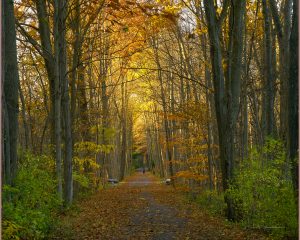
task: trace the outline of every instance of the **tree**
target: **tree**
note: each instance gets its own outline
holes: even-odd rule
[[[19,97],[19,78],[17,58],[16,39],[15,21],[14,10],[14,5],[13,1],[2,0],[2,7],[3,5],[1,16],[3,20],[3,34],[2,41],[3,39],[2,62],[4,67],[3,82],[3,87],[4,91],[3,94],[4,124],[3,134],[4,144],[4,157],[3,166],[4,183],[12,185],[17,173],[18,159],[17,153],[18,137],[18,123],[19,103],[18,105]]]
[[[223,56],[223,51],[220,38],[222,23],[224,19],[221,17],[217,18],[216,10],[213,2],[209,0],[205,0],[204,5],[208,27],[208,31],[211,48],[211,58],[213,78],[215,105],[218,126],[218,130],[220,151],[220,156],[222,168],[223,190],[225,191],[229,188],[229,184],[233,179],[234,175],[234,134],[236,127],[236,123],[239,110],[239,102],[241,87],[241,76],[242,62],[243,40],[245,2],[246,1],[232,1],[229,10],[229,20],[228,27],[229,37],[227,49],[228,53],[227,58]],[[227,218],[234,221],[235,216],[233,202],[229,198],[225,198],[227,205]],[[220,16],[224,16],[222,13],[226,12],[228,1],[225,1],[223,7],[222,12]],[[224,69],[224,60],[226,62],[226,66]]]
[[[289,158],[291,162],[292,170],[291,168],[292,173],[293,183],[295,191],[295,194],[298,198],[299,185],[298,166],[299,146],[298,138],[299,134],[299,126],[298,128],[299,115],[298,111],[299,107],[298,78],[298,69],[299,63],[298,48],[298,10],[299,4],[297,0],[293,0],[293,6],[292,27],[290,41],[290,65],[289,74],[288,109],[288,148]]]
[[[73,199],[73,195],[72,162],[73,152],[72,133],[71,114],[70,109],[69,88],[69,84],[67,72],[67,62],[66,29],[66,23],[68,4],[68,0],[61,0],[55,3],[57,13],[58,25],[57,29],[58,39],[58,62],[57,62],[59,70],[59,81],[61,85],[62,93],[62,98],[61,100],[63,117],[64,121],[64,138],[65,146],[64,153],[65,151],[64,166],[64,199],[66,204],[70,204]]]
[[[288,113],[286,108],[288,101],[288,80],[287,82],[289,72],[290,48],[289,43],[290,45],[290,40],[291,18],[292,0],[281,1],[282,9],[282,16],[280,16],[280,12],[278,9],[278,5],[275,0],[269,0],[270,10],[271,10],[277,37],[278,38],[279,54],[279,67],[280,89],[280,136],[286,143],[286,136],[288,128],[287,123],[287,119]]]
[[[53,48],[51,40],[51,33],[49,20],[47,9],[46,1],[42,0],[38,0],[36,3],[37,14],[39,25],[38,29],[40,36],[41,42],[41,46],[24,30],[26,29],[21,28],[21,32],[27,37],[29,42],[37,49],[39,49],[39,53],[43,56],[48,77],[51,101],[50,108],[50,120],[52,128],[51,134],[52,142],[55,143],[55,153],[56,169],[56,173],[58,188],[58,193],[61,199],[63,199],[62,176],[62,171],[61,164],[62,166],[61,133],[61,84],[59,76],[59,67],[58,63],[59,57],[59,43],[58,38],[59,34],[58,25],[58,2],[55,1],[54,4],[53,23],[54,23],[53,29],[54,39]]]
[[[165,133],[166,147],[167,160],[169,163],[169,176],[172,178],[174,176],[173,163],[172,164],[173,157],[173,153],[172,153],[170,141],[171,141],[171,135],[170,124],[167,115],[167,104],[164,87],[163,86],[163,78],[161,69],[161,65],[158,53],[158,47],[159,47],[157,39],[153,38],[151,43],[154,52],[155,60],[156,66],[157,64],[158,71],[157,71],[160,88],[161,100],[162,100],[163,116],[164,129]],[[174,185],[174,183],[172,180],[172,184]]]
[[[268,5],[266,0],[262,0],[262,7],[264,18],[264,31],[265,29],[264,37],[265,51],[264,49],[265,54],[264,59],[265,64],[264,69],[265,76],[264,79],[264,96],[263,105],[264,103],[263,109],[264,113],[262,114],[265,118],[263,120],[264,132],[264,136],[275,136],[275,119],[274,115],[275,85],[275,79],[274,68],[273,64],[274,62],[272,58],[273,57],[272,50],[271,25],[269,9]]]

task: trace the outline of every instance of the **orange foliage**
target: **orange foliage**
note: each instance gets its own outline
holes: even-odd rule
[[[196,181],[202,181],[208,179],[208,176],[200,174],[195,173],[188,170],[184,170],[186,171],[180,171],[175,174],[175,178],[179,178],[192,179]]]

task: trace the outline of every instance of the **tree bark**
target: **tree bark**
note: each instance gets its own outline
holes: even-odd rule
[[[299,95],[298,88],[298,68],[299,64],[298,47],[298,10],[299,4],[298,0],[293,0],[293,8],[292,27],[290,41],[290,63],[289,84],[288,118],[289,127],[288,136],[288,148],[289,158],[291,163],[292,169],[291,167],[292,179],[296,197],[298,198],[299,184],[298,167],[299,141],[298,136],[299,138],[298,113],[299,100],[298,93]]]
[[[61,123],[62,118],[61,115],[61,102],[62,94],[61,79],[59,76],[59,49],[60,51],[59,44],[59,33],[58,29],[59,21],[59,9],[58,11],[59,5],[58,0],[55,0],[54,3],[54,60],[54,64],[53,69],[55,73],[54,84],[55,93],[54,100],[54,123],[55,131],[54,129],[55,139],[55,150],[56,168],[56,172],[58,184],[58,194],[60,199],[63,200],[62,174],[62,151],[61,146],[62,142],[61,135],[61,128],[62,130]]]
[[[126,109],[125,111],[126,105],[126,83],[124,83],[124,80],[122,75],[121,93],[122,91],[122,101],[121,125],[122,136],[121,137],[121,144],[120,169],[120,181],[124,179],[126,167],[126,163],[127,157],[126,159],[127,137],[127,132],[126,134],[127,128],[127,124]]]
[[[65,204],[71,204],[73,199],[73,190],[72,167],[73,146],[72,141],[72,129],[70,108],[69,89],[69,83],[67,73],[67,64],[66,41],[66,20],[68,1],[66,0],[59,0],[58,3],[57,15],[58,17],[58,48],[59,50],[58,55],[59,77],[59,81],[62,87],[62,110],[64,121],[64,138],[65,146],[64,173],[64,198]]]
[[[46,69],[49,83],[50,100],[50,118],[52,134],[51,135],[51,143],[55,144],[55,109],[54,111],[55,105],[55,81],[57,81],[58,76],[58,72],[55,66],[55,58],[54,53],[52,49],[51,38],[49,19],[48,16],[46,2],[45,0],[36,0],[37,15],[39,24],[39,28],[38,28],[40,36],[41,42],[42,51]],[[55,27],[56,25],[56,21],[55,16],[53,20]],[[54,30],[54,32],[58,30]]]
[[[274,109],[275,91],[274,87],[275,85],[273,59],[272,49],[271,28],[270,16],[269,9],[267,4],[267,0],[262,0],[262,7],[264,18],[264,38],[265,52],[264,50],[265,55],[264,60],[265,64],[264,71],[265,72],[264,79],[264,102],[264,108],[263,108],[265,119],[263,119],[264,123],[265,129],[263,129],[264,133],[264,136],[275,136],[275,131],[274,127],[275,123]]]
[[[292,0],[287,0],[282,4],[284,4],[283,9],[283,21],[281,21],[276,1],[274,0],[269,0],[270,9],[271,11],[278,40],[279,48],[279,67],[280,89],[280,136],[286,143],[287,132],[288,128],[287,121],[288,112],[286,107],[288,102],[287,96],[288,88],[289,62],[290,59],[289,54],[290,33],[291,23],[290,19],[291,17],[291,6]]]
[[[231,4],[229,20],[229,33],[228,54],[226,70],[224,74],[222,58],[223,60],[220,38],[220,26],[217,20],[215,7],[213,2],[209,0],[205,0],[204,3],[205,10],[211,47],[211,57],[213,77],[213,81],[215,93],[215,104],[217,119],[219,134],[220,158],[221,158],[223,185],[223,190],[225,191],[229,188],[229,184],[233,181],[234,159],[234,135],[239,107],[239,102],[241,87],[241,78],[242,60],[244,19],[245,1],[231,1]],[[235,219],[235,214],[232,200],[227,197],[225,199],[227,206],[227,215],[228,219],[233,220]]]
[[[22,119],[24,131],[24,139],[25,137],[24,142],[25,148],[26,150],[30,149],[29,146],[29,132],[26,116],[26,111],[25,106],[26,108],[24,96],[21,88],[19,84],[19,89],[18,89],[19,91],[20,99],[22,107],[22,111],[21,109],[22,115]]]
[[[3,8],[3,12],[1,13],[3,21],[3,40],[2,61],[4,65],[4,82],[3,86],[4,92],[3,97],[4,99],[3,104],[5,110],[4,113],[4,147],[5,151],[4,158],[5,165],[4,172],[5,178],[5,183],[9,184],[13,184],[15,178],[17,173],[18,159],[17,153],[18,137],[18,118],[19,108],[18,101],[19,95],[18,91],[19,87],[19,79],[17,58],[16,39],[15,21],[14,10],[14,6],[13,1],[4,0],[2,3]]]
[[[54,1],[53,31],[54,39],[54,45],[52,49],[51,40],[51,34],[46,2],[45,0],[36,0],[37,15],[39,24],[39,32],[41,41],[42,55],[44,59],[49,83],[50,95],[50,112],[49,116],[51,125],[51,141],[55,146],[55,158],[56,170],[57,184],[58,194],[61,200],[63,198],[62,181],[62,169],[61,162],[62,164],[61,139],[61,83],[59,77],[59,69],[58,65],[59,55],[59,48],[58,44],[59,40],[58,21],[58,0]]]

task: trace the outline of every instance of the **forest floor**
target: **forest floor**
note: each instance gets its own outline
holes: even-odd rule
[[[268,239],[268,237],[260,233],[242,229],[231,223],[226,222],[224,218],[213,216],[209,214],[196,203],[189,201],[185,195],[164,184],[158,179],[149,173],[145,173],[137,172],[118,185],[101,191],[81,202],[77,207],[77,211],[72,211],[61,218],[62,223],[51,236],[50,239],[68,239],[81,240],[85,239],[114,240],[167,240],[172,239],[187,240],[238,239],[236,240],[251,239],[259,240],[262,239]]]

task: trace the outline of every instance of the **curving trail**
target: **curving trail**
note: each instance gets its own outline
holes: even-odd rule
[[[171,186],[167,186],[163,184],[155,177],[149,173],[144,173],[138,172],[118,185],[108,189],[101,191],[84,201],[80,202],[77,213],[69,214],[63,217],[63,225],[57,229],[50,239],[68,239],[81,240],[85,239],[114,240],[167,240],[171,239],[186,240],[235,239],[239,240],[248,239],[269,239],[265,236],[256,232],[242,230],[236,226],[229,224],[223,219],[210,216],[198,206],[194,203],[189,203],[182,194],[175,192]]]

